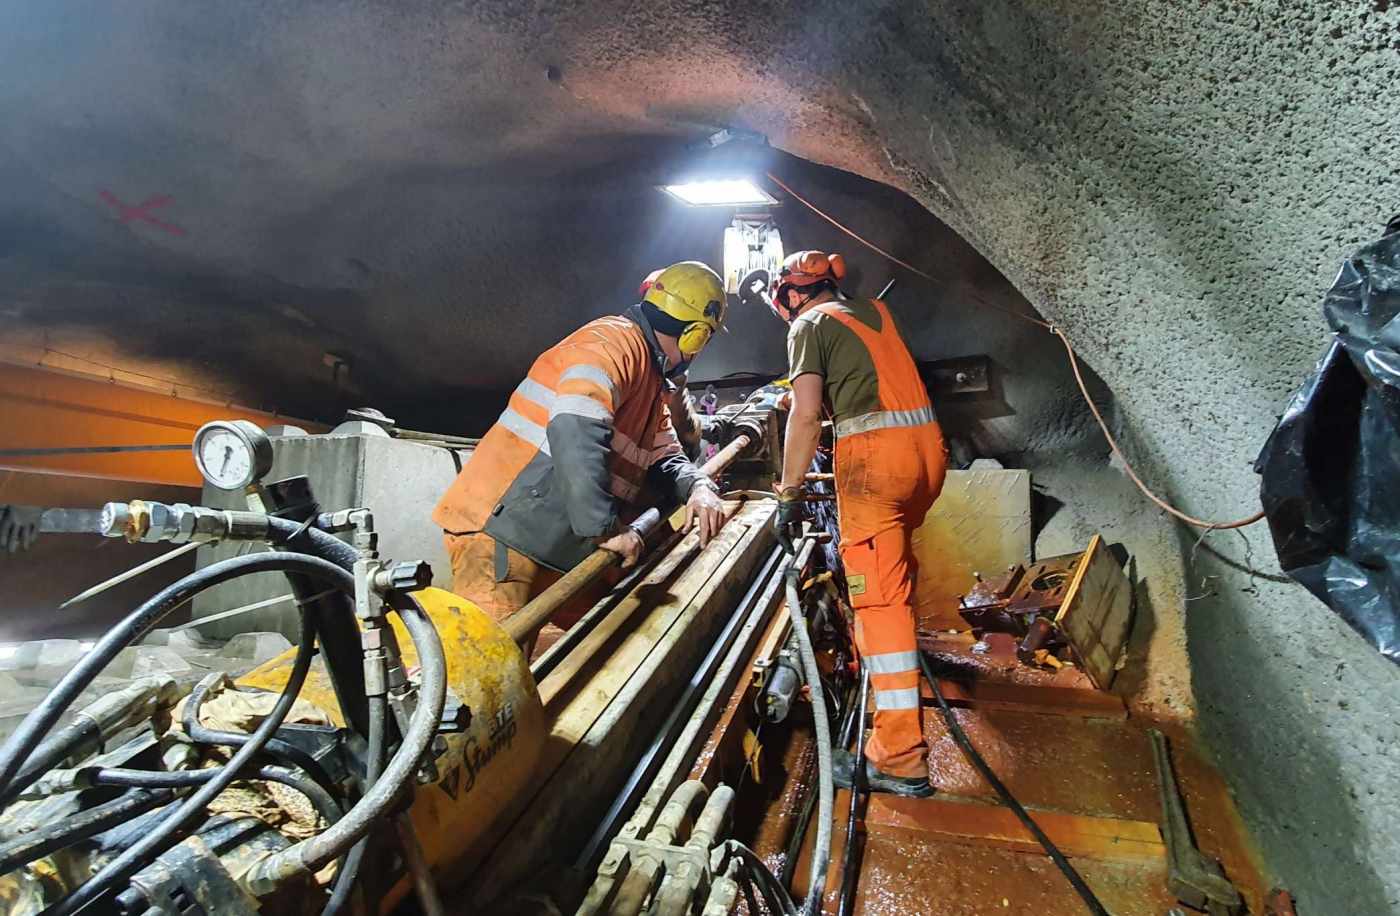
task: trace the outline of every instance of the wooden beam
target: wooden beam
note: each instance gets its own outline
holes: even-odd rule
[[[1008,808],[970,800],[939,796],[923,799],[902,798],[885,794],[869,795],[864,823],[871,836],[890,831],[920,834],[955,843],[992,846],[1022,852],[1043,854],[1044,850]],[[1136,863],[1164,861],[1166,852],[1158,826],[1150,822],[1070,814],[1043,810],[1029,810],[1031,817],[1066,856]],[[847,791],[839,790],[835,810],[845,811]]]

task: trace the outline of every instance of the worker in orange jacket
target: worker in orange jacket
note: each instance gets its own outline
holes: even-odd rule
[[[771,308],[790,325],[788,339],[792,403],[786,434],[783,475],[779,486],[779,533],[790,539],[801,529],[802,486],[818,446],[824,412],[833,420],[835,436],[835,482],[841,539],[839,547],[855,617],[855,640],[871,682],[874,710],[872,731],[863,751],[870,788],[918,798],[931,794],[920,711],[920,672],[912,598],[916,570],[910,538],[942,490],[946,465],[945,444],[924,384],[885,304],[877,299],[847,298],[839,288],[846,269],[841,255],[804,250],[787,258],[773,285]],[[849,788],[855,763],[849,751],[834,751],[837,784]]]
[[[453,588],[499,621],[510,616],[600,546],[622,555],[625,567],[634,563],[643,551],[643,538],[628,523],[640,513],[644,486],[687,505],[687,526],[697,527],[703,544],[718,531],[724,520],[716,485],[683,453],[670,414],[674,383],[722,324],[726,302],[722,279],[704,263],[691,261],[675,264],[647,278],[642,301],[622,314],[593,320],[541,355],[511,396],[507,408],[483,438],[435,510],[432,518],[443,529],[453,572]],[[544,631],[550,641],[563,632],[556,627]]]

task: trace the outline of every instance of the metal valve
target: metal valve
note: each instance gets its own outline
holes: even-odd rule
[[[380,568],[374,573],[373,582],[374,589],[381,593],[392,591],[408,592],[417,591],[431,586],[433,575],[431,566],[425,561],[404,561]]]

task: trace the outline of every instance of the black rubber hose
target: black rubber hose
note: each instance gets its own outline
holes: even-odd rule
[[[169,771],[157,771],[116,768],[96,768],[84,773],[85,781],[94,786],[116,786],[147,789],[191,787],[205,784],[218,775],[222,767],[215,768]],[[275,765],[252,766],[238,775],[238,779],[256,779],[283,784],[306,796],[321,816],[329,823],[337,822],[344,810],[327,789],[309,776],[289,768]]]
[[[342,568],[347,572],[351,572],[360,555],[356,549],[333,535],[316,527],[305,527],[296,521],[269,515],[270,541],[276,546],[283,547],[322,559]]]
[[[842,881],[837,916],[845,916],[853,912],[854,898],[856,886],[856,874],[852,868],[859,798],[865,782],[865,759],[863,750],[865,731],[865,712],[868,700],[869,682],[869,671],[862,669],[858,703],[855,709],[855,729],[853,750],[852,784],[849,794],[848,815],[842,861]]]
[[[725,845],[731,854],[739,856],[745,871],[753,879],[769,908],[782,916],[798,916],[798,906],[786,889],[773,874],[764,861],[750,848],[735,840],[728,840]]]
[[[315,619],[308,611],[300,610],[301,629],[296,656],[285,687],[273,709],[253,733],[249,741],[235,753],[226,765],[218,769],[215,777],[198,789],[142,839],[110,861],[95,875],[54,905],[42,912],[41,916],[71,916],[128,878],[180,838],[180,834],[197,818],[201,816],[206,806],[229,786],[254,758],[284,721],[305,682],[315,651]],[[275,552],[241,558],[251,560],[257,556],[314,561],[308,568],[331,570],[354,583],[349,574],[321,559]]]
[[[370,698],[368,711],[369,719],[368,752],[363,790],[367,791],[379,778],[387,743],[387,697],[381,694]],[[357,881],[358,876],[370,839],[368,833],[352,846],[336,876],[331,895],[321,916],[338,916],[346,907]]]
[[[216,671],[198,682],[185,701],[181,724],[189,737],[195,744],[229,747],[240,747],[247,743],[249,734],[210,729],[200,724],[199,713],[209,690],[226,676]],[[264,753],[303,771],[323,788],[332,782],[324,769],[309,753],[275,737],[268,740],[264,749]]]
[[[418,700],[398,748],[385,766],[380,778],[337,824],[327,830],[263,859],[244,876],[243,884],[257,896],[264,896],[290,878],[315,872],[350,849],[392,810],[400,791],[411,782],[424,755],[429,749],[440,723],[447,686],[447,668],[441,639],[429,616],[411,595],[395,592],[390,594],[390,604],[398,614],[418,654],[420,669]]]
[[[814,725],[817,762],[818,790],[817,832],[811,857],[810,884],[802,909],[803,916],[816,916],[820,913],[829,864],[834,801],[831,729],[825,701],[825,693],[798,591],[800,569],[810,555],[815,542],[809,537],[788,567],[785,574],[788,611],[792,630],[797,640],[807,678]]]
[[[58,766],[69,756],[77,753],[77,749],[101,740],[101,730],[96,722],[81,713],[73,721],[44,738],[25,762],[16,779],[19,788],[15,791],[17,795],[48,771]]]
[[[1039,827],[1001,781],[973,745],[948,704],[924,652],[919,651],[918,656],[923,673],[928,682],[951,735],[969,760],[998,795],[1045,850],[1048,855],[1092,913],[1096,916],[1109,916],[1108,912],[1072,865],[1059,849]]]
[[[256,572],[275,571],[304,573],[353,594],[353,575],[325,559],[291,553],[274,551],[223,560],[185,577],[151,597],[104,635],[54,687],[0,748],[0,811],[41,774],[36,770],[29,771],[28,781],[17,780],[16,775],[60,718],[120,651],[143,637],[174,609],[200,593],[221,583]]]
[[[299,573],[289,573],[286,578],[297,601],[319,615],[320,652],[345,723],[355,734],[368,738],[368,724],[362,653],[352,600],[340,594],[326,595],[316,582]],[[268,517],[269,539],[275,546],[320,557],[351,572],[358,557],[358,551],[327,532],[287,518]],[[325,516],[312,516],[317,521],[324,520]]]
[[[172,790],[163,789],[155,791],[136,790],[63,819],[40,827],[0,846],[0,875],[6,874],[51,853],[94,836],[146,812],[171,802],[176,795]]]

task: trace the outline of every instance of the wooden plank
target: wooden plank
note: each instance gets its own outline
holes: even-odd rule
[[[1079,563],[1063,604],[1056,616],[1055,623],[1072,647],[1082,667],[1096,687],[1106,691],[1113,682],[1117,664],[1128,638],[1131,607],[1131,587],[1126,575],[1104,544],[1100,535],[1095,534]]]
[[[870,795],[865,812],[865,828],[872,834],[892,830],[931,835],[956,843],[993,846],[1021,852],[1044,854],[1044,850],[1008,808],[972,801],[939,796],[925,799],[912,799],[883,794]],[[1162,861],[1166,852],[1158,826],[1152,822],[1071,814],[1033,809],[1028,812],[1037,824],[1066,856],[1137,863]],[[846,789],[837,792],[836,811],[846,811]]]
[[[1028,561],[1031,549],[1030,472],[1023,470],[982,469],[949,471],[941,495],[912,536],[912,547],[919,569],[913,599],[917,616],[930,628],[966,630],[968,626],[956,612],[959,596],[965,594],[975,583],[974,573],[998,574],[1011,564]]]
[[[940,687],[949,706],[962,708],[993,709],[1038,714],[1085,718],[1127,719],[1127,709],[1121,697],[1099,691],[1067,687],[1043,686],[975,682],[967,684],[940,678]],[[926,706],[936,704],[927,682],[921,681],[921,690]]]

